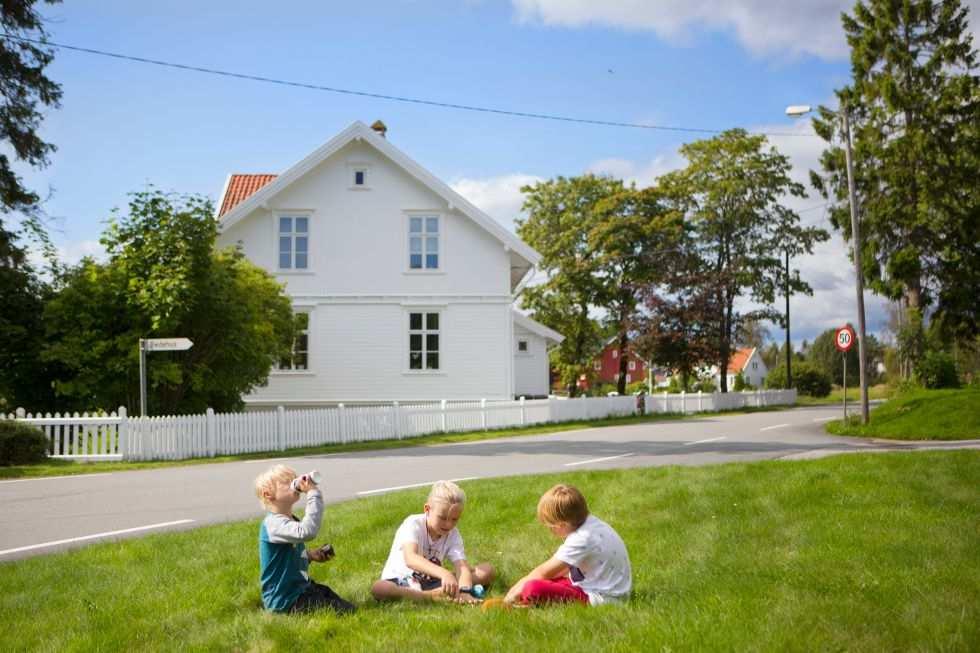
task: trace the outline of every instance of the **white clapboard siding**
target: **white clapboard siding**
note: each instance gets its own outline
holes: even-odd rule
[[[452,401],[339,406],[333,408],[289,410],[279,407],[275,411],[217,414],[210,409],[203,415],[128,418],[124,407],[109,415],[30,415],[21,410],[7,418],[40,427],[48,440],[50,457],[84,459],[171,460],[283,450],[340,443],[409,438],[432,433],[461,432],[632,415],[638,412],[638,398],[631,396],[505,401]],[[687,413],[792,404],[796,401],[796,390],[778,390],[731,393],[700,393],[660,394],[643,397],[646,412]]]

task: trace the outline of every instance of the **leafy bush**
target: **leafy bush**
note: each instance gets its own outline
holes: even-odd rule
[[[719,391],[715,384],[711,379],[702,379],[693,385],[692,390],[694,392],[713,393]]]
[[[940,351],[928,351],[919,362],[915,370],[917,378],[924,387],[932,389],[959,387],[959,383],[954,359],[947,353]]]
[[[748,382],[747,382],[742,372],[740,372],[735,376],[734,387],[734,391],[738,392],[743,391],[752,390],[756,388]]]
[[[0,465],[7,466],[17,464],[25,464],[43,461],[47,454],[47,441],[42,431],[35,427],[8,420],[0,420]]]
[[[816,397],[824,397],[830,394],[831,388],[831,380],[829,376],[808,362],[794,362],[792,369],[792,375],[793,385],[800,394]],[[787,388],[786,371],[785,363],[770,371],[766,379],[766,387],[772,389]]]

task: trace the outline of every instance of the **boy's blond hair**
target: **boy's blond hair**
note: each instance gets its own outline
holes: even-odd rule
[[[441,503],[449,505],[457,504],[465,506],[466,498],[465,492],[456,484],[450,481],[443,481],[434,482],[427,499],[426,503],[430,505],[436,503]]]
[[[266,492],[275,495],[275,487],[277,481],[285,483],[289,483],[297,477],[297,473],[291,468],[285,465],[280,464],[270,468],[258,476],[255,481],[255,492],[264,508],[271,508],[265,497]]]
[[[542,495],[538,503],[537,512],[538,519],[545,524],[553,526],[563,522],[568,524],[576,529],[582,525],[589,515],[586,499],[578,489],[571,485],[559,484],[554,486]]]

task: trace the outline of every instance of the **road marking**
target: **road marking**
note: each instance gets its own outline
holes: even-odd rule
[[[111,473],[97,473],[95,474],[82,474],[58,476],[40,477],[0,481],[0,484],[18,483],[34,481],[40,481],[60,479],[90,478],[111,475]]]
[[[816,422],[824,422],[836,419],[839,419],[836,417],[827,417],[823,418],[814,418],[813,421]]]
[[[433,484],[436,481],[428,481],[426,482],[390,487],[359,492],[355,493],[359,496],[362,496],[388,492],[397,490],[421,487]],[[479,479],[481,477],[463,477],[465,478],[449,479],[453,482],[460,482]]]
[[[617,459],[634,455],[632,452],[625,454],[581,461],[571,463],[567,463],[563,466],[576,466],[591,463]]]
[[[68,543],[79,542],[118,535],[149,530],[169,526],[192,523],[196,520],[190,519],[184,519],[175,521],[168,522],[96,534],[74,538],[70,538],[33,545],[4,550],[0,551],[0,556],[18,552],[50,547]]]
[[[787,423],[783,423],[785,424],[780,424],[762,428],[761,427],[760,431],[765,431],[791,426],[791,424]]]
[[[240,461],[246,464],[257,464],[285,460],[298,460],[310,458],[320,458],[339,455],[339,451],[334,453],[320,454],[312,454],[297,456],[287,456],[254,460]]]
[[[726,436],[722,436],[720,437],[714,438],[685,443],[684,442],[684,446],[689,446],[698,444],[714,442],[726,439]]]

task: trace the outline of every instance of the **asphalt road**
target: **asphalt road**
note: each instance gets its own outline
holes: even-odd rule
[[[74,476],[0,481],[0,562],[74,548],[106,540],[258,517],[263,513],[251,488],[255,476],[274,462],[289,464],[301,472],[317,468],[324,476],[322,488],[327,504],[427,484],[439,479],[469,479],[565,471],[669,465],[697,465],[769,459],[800,459],[848,452],[923,448],[980,448],[980,441],[919,444],[891,444],[828,436],[823,429],[824,422],[839,417],[841,408],[829,406],[687,419],[464,443],[214,464]]]

